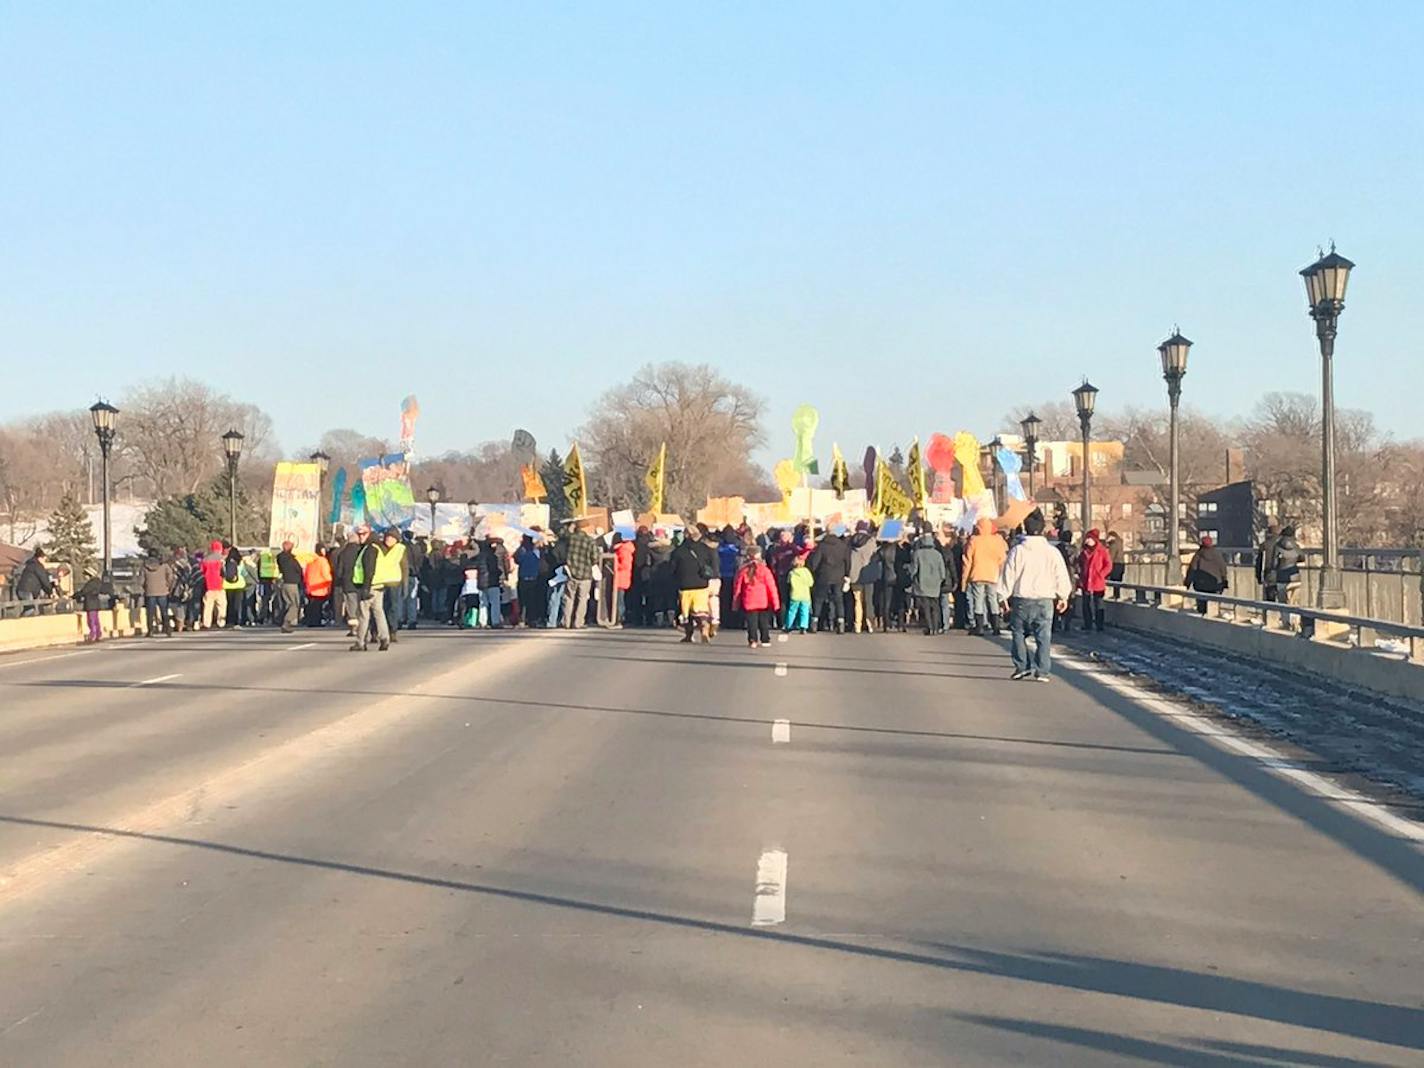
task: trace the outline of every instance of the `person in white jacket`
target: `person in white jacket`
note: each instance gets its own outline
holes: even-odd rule
[[[998,585],[999,601],[1009,616],[1012,641],[1013,680],[1032,677],[1035,681],[1048,682],[1051,677],[1051,631],[1054,612],[1062,610],[1072,592],[1072,583],[1061,553],[1042,536],[1046,524],[1042,513],[1036,510],[1024,519],[1025,537],[1009,551]],[[1031,663],[1026,639],[1031,636],[1035,642],[1034,656]]]

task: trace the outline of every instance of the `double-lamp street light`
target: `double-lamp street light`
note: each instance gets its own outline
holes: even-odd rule
[[[120,410],[100,399],[89,409],[101,452],[102,511],[103,537],[103,575],[108,576],[112,569],[111,509],[109,462],[112,445],[115,438],[115,418]]]
[[[221,437],[227,464],[229,487],[230,521],[230,544],[234,546],[238,544],[237,527],[236,498],[237,471],[245,435],[235,429],[231,429]]]
[[[1091,467],[1090,456],[1091,422],[1098,390],[1085,379],[1081,385],[1072,392],[1081,430],[1083,491],[1080,538],[1091,528]]]
[[[1319,608],[1336,609],[1345,607],[1339,557],[1335,475],[1335,411],[1333,391],[1333,353],[1339,315],[1343,310],[1350,270],[1356,265],[1336,252],[1332,242],[1330,252],[1299,272],[1306,282],[1310,316],[1315,320],[1322,365],[1322,545],[1323,555],[1317,601]]]
[[[1169,411],[1169,512],[1167,525],[1169,577],[1177,573],[1172,569],[1180,565],[1180,535],[1179,428],[1178,413],[1182,380],[1186,372],[1189,351],[1193,343],[1174,328],[1174,334],[1158,346],[1163,376],[1168,388]]]

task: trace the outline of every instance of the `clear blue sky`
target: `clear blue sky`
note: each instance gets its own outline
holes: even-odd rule
[[[88,402],[146,376],[192,374],[266,407],[289,450],[336,425],[395,435],[400,397],[421,396],[423,452],[466,447],[523,426],[560,448],[595,394],[649,360],[709,361],[769,398],[774,455],[790,451],[789,412],[803,400],[821,407],[823,451],[964,428],[985,431],[1014,403],[1064,395],[1089,373],[1107,405],[1165,403],[1154,350],[1176,322],[1195,342],[1186,398],[1217,414],[1243,414],[1265,389],[1318,390],[1318,358],[1297,272],[1330,237],[1357,263],[1338,350],[1340,403],[1369,408],[1397,436],[1417,435],[1424,311],[1424,5],[1296,3],[1016,5],[901,5],[0,3],[0,352],[5,369],[0,418]]]

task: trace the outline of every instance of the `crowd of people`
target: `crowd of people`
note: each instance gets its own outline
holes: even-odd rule
[[[1077,542],[1063,519],[1055,530],[1037,510],[1012,532],[985,518],[967,535],[947,524],[937,529],[905,523],[823,528],[811,522],[757,533],[746,527],[639,527],[630,539],[569,521],[556,532],[531,529],[510,548],[498,534],[444,542],[392,528],[378,533],[363,525],[351,529],[342,541],[299,556],[291,541],[272,549],[244,550],[217,539],[203,552],[149,553],[138,572],[148,635],[269,625],[291,634],[298,627],[346,626],[353,651],[388,650],[404,629],[435,625],[463,628],[581,628],[591,625],[678,629],[682,642],[711,642],[722,628],[744,626],[752,649],[769,644],[773,632],[852,634],[900,632],[1012,635],[1015,677],[1049,678],[1052,634],[1070,631],[1078,614],[1084,630],[1102,632],[1107,585],[1123,576],[1123,540],[1091,529]],[[1292,529],[1271,526],[1256,563],[1267,600],[1290,600],[1303,556]],[[1221,593],[1227,587],[1227,563],[1209,538],[1203,538],[1185,573],[1184,586],[1201,593]],[[75,594],[88,618],[88,640],[100,641],[99,612],[115,597],[112,579],[90,571]],[[17,576],[22,599],[54,595],[55,585],[39,548]]]

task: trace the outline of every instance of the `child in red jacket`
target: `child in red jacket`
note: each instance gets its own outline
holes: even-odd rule
[[[771,569],[762,561],[760,550],[754,546],[746,549],[746,562],[736,573],[733,590],[733,606],[745,615],[749,646],[754,649],[770,643],[770,622],[780,609],[780,596],[777,580]]]

